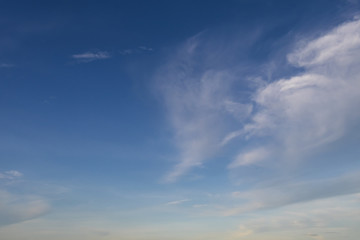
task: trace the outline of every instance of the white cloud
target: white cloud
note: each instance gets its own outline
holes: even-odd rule
[[[8,170],[10,171],[0,172],[0,226],[12,224],[36,218],[45,214],[50,210],[50,205],[41,192],[47,192],[48,195],[57,189],[53,186],[49,189],[41,189],[42,185],[38,183],[34,184],[23,179],[23,173],[16,170]]]
[[[2,63],[0,64],[0,68],[11,68],[15,66],[14,64]]]
[[[259,90],[255,95],[255,103],[262,109],[253,116],[252,121],[244,127],[245,133],[251,136],[272,135],[278,138],[289,150],[293,150],[297,149],[301,151],[310,148],[335,140],[342,136],[345,130],[346,114],[348,104],[353,104],[348,94],[352,92],[348,85],[341,80],[336,79],[332,79],[327,76],[316,74],[308,73],[303,75],[281,80],[274,82]]]
[[[89,62],[97,60],[107,59],[111,57],[111,56],[108,52],[104,51],[92,51],[94,52],[89,51],[89,52],[82,53],[80,54],[76,54],[72,55],[72,58],[77,60],[81,62]]]
[[[11,171],[6,171],[2,173],[0,173],[0,179],[6,179],[10,180],[18,178],[23,176],[24,175],[20,172],[15,170],[9,170]]]
[[[292,64],[306,68],[302,74],[285,79],[281,79],[270,83],[263,87],[259,88],[253,96],[254,104],[259,110],[253,114],[252,121],[244,126],[239,136],[256,137],[271,136],[273,141],[279,144],[277,150],[280,155],[289,159],[300,156],[310,150],[334,141],[344,136],[351,125],[351,121],[359,118],[358,107],[360,100],[360,57],[360,20],[355,20],[351,22],[345,23],[319,38],[311,41],[289,54],[289,60]]]
[[[289,77],[259,84],[248,99],[241,95],[235,86],[245,78],[241,74],[241,64],[236,67],[224,67],[220,59],[226,58],[219,53],[225,52],[228,56],[235,53],[225,51],[213,44],[204,43],[201,34],[189,39],[163,68],[157,76],[157,83],[167,108],[168,118],[174,130],[176,144],[180,152],[178,163],[166,177],[166,181],[175,181],[194,167],[202,166],[205,160],[214,156],[220,149],[236,138],[240,138],[242,142],[238,149],[244,148],[241,144],[249,140],[259,142],[247,152],[242,149],[240,153],[229,166],[230,169],[255,163],[277,160],[288,162],[295,161],[303,161],[306,154],[346,136],[350,128],[359,118],[360,90],[360,20],[354,20],[343,24],[315,39],[301,42],[288,56],[289,63],[302,69],[301,73]],[[234,125],[228,124],[232,118],[238,121],[238,128],[234,130]]]
[[[166,205],[178,205],[183,203],[186,202],[191,201],[188,199],[184,199],[180,200],[173,201],[166,203]]]
[[[282,207],[293,204],[312,201],[318,199],[325,199],[345,195],[360,193],[360,172],[358,171],[346,175],[327,179],[302,181],[286,180],[282,181],[281,183],[270,187],[260,188],[242,192],[238,191],[231,194],[232,197],[247,202],[237,207],[225,210],[223,214],[227,216],[236,215],[263,209],[270,209]]]
[[[226,94],[229,77],[224,73],[218,72],[206,72],[196,80],[192,79],[186,79],[189,69],[184,69],[176,73],[173,79],[167,79],[165,94],[166,103],[168,106],[168,110],[170,121],[175,131],[175,140],[181,152],[180,162],[175,166],[174,170],[166,176],[166,181],[173,181],[190,170],[191,168],[202,165],[203,160],[209,157],[216,151],[221,140],[220,132],[222,121],[218,113],[224,110],[224,98]]]
[[[150,52],[154,51],[154,49],[150,47],[143,46],[139,46],[138,48],[143,51],[146,51]]]
[[[50,205],[44,199],[40,197],[35,195],[19,194],[13,194],[8,191],[4,190],[0,190],[0,226],[6,225],[23,221],[38,217],[48,212],[50,208]]]
[[[249,229],[242,225],[240,225],[237,230],[231,233],[230,235],[230,239],[241,239],[252,234],[253,234],[253,230],[251,229]]]
[[[311,202],[288,206],[274,211],[267,211],[265,215],[263,212],[253,213],[240,221],[241,228],[233,233],[252,232],[251,237],[244,239],[250,239],[254,240],[263,239],[308,239],[312,238],[317,239],[329,239],[333,240],[345,238],[350,239],[357,239],[359,232],[357,226],[360,222],[358,206],[359,202],[356,202],[356,195],[349,195],[336,198],[327,199],[323,199]]]
[[[305,44],[305,46],[298,49],[293,53],[288,56],[289,61],[293,64],[298,66],[307,67],[313,67],[328,63],[337,64],[344,66],[348,64],[352,64],[356,57],[354,54],[359,51],[360,41],[360,23],[359,19],[354,21],[343,24],[322,36]]]
[[[125,49],[118,52],[122,55],[124,55],[141,54],[153,52],[154,50],[153,48],[145,46],[138,46],[140,47],[129,49]]]
[[[119,51],[120,54],[123,55],[130,55],[134,53],[134,50],[132,49],[127,49]]]
[[[266,159],[268,159],[271,154],[269,150],[268,149],[264,147],[259,147],[261,148],[257,148],[244,153],[239,154],[233,162],[228,166],[230,169],[242,166],[250,165],[258,163]]]
[[[227,120],[234,117],[240,121],[246,118],[252,110],[252,105],[239,103],[232,98],[231,93],[232,92],[231,85],[236,79],[233,72],[226,70],[219,70],[213,69],[217,62],[231,51],[228,49],[215,49],[212,47],[222,48],[212,43],[208,43],[202,38],[202,34],[198,34],[186,42],[163,68],[159,72],[156,77],[157,90],[161,93],[166,107],[168,120],[174,131],[176,145],[179,150],[178,164],[165,177],[165,181],[170,182],[175,181],[181,176],[189,172],[192,168],[202,166],[203,162],[211,157],[219,150],[225,131],[228,127],[226,123]],[[204,53],[212,53],[209,55]]]

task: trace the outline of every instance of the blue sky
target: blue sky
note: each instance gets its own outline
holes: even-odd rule
[[[360,210],[360,114],[358,108],[360,101],[360,3],[356,1],[261,1],[234,0],[230,1],[33,1],[4,1],[0,10],[0,144],[0,234],[5,240],[36,239],[114,239],[137,240],[149,239],[232,240],[238,239],[253,240],[265,239],[326,240],[344,239],[357,240],[359,235]]]

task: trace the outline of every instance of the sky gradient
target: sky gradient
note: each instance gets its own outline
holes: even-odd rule
[[[3,1],[0,12],[0,237],[5,240],[83,240],[146,240],[238,240],[319,240],[359,240],[360,210],[360,4],[357,0],[269,1],[232,0],[226,1],[80,1]]]

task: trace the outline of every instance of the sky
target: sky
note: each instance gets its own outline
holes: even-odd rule
[[[76,240],[173,240],[313,240],[359,239],[360,209],[360,2],[356,0],[296,0],[156,1],[16,1],[2,1],[0,13],[0,235],[3,240]]]

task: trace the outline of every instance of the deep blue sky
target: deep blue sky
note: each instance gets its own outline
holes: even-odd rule
[[[359,218],[346,215],[359,209],[359,162],[360,118],[357,107],[360,102],[359,56],[360,42],[359,4],[357,0],[267,1],[234,0],[225,1],[2,1],[0,11],[0,232],[7,240],[28,239],[219,239],[300,239],[357,239]],[[328,220],[337,215],[338,221]]]

